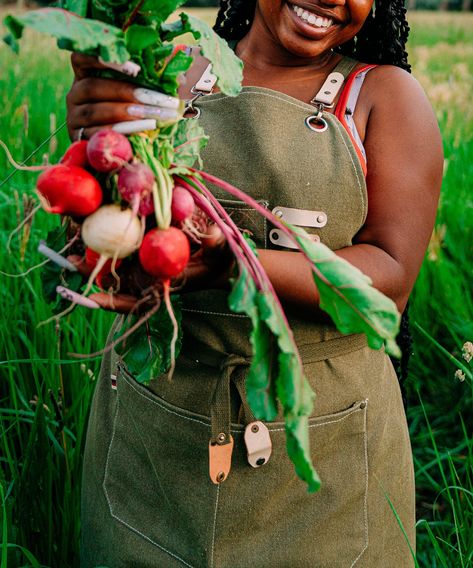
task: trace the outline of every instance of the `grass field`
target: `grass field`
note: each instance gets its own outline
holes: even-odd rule
[[[412,33],[409,49],[413,70],[431,99],[441,127],[445,150],[445,178],[436,229],[410,303],[415,345],[407,388],[409,403],[408,415],[416,467],[418,523],[417,565],[428,568],[473,567],[473,454],[472,427],[473,385],[471,364],[462,355],[462,345],[473,340],[473,107],[469,100],[473,91],[473,14],[411,14]],[[61,328],[36,326],[51,315],[41,296],[40,271],[33,271],[24,277],[4,277],[0,292],[2,302],[0,328],[0,566],[78,567],[80,472],[86,420],[99,364],[98,359],[80,362],[67,356],[71,352],[89,353],[101,348],[112,316],[90,312],[75,313],[61,323]],[[27,163],[58,160],[67,143],[65,128],[56,131],[65,121],[64,97],[72,80],[67,55],[39,36],[28,34],[19,58],[0,45],[1,75],[0,137],[19,160],[34,154]],[[55,220],[41,212],[11,240],[11,253],[7,247],[9,235],[30,207],[34,175],[22,172],[14,173],[0,152],[1,272],[18,274],[41,261],[34,248]],[[206,10],[203,16],[210,20],[214,12]]]

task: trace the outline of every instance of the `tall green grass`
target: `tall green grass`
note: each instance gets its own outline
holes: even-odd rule
[[[471,290],[473,259],[473,194],[472,190],[473,156],[473,117],[471,104],[473,59],[473,19],[468,15],[413,14],[410,53],[415,73],[432,99],[443,134],[446,158],[445,183],[435,232],[412,298],[411,316],[416,340],[408,384],[409,406],[408,415],[416,467],[418,514],[417,563],[423,567],[473,567],[473,456],[472,425],[473,381],[454,377],[459,365],[472,369],[462,357],[462,343],[473,340],[473,300]],[[99,360],[81,362],[67,355],[72,352],[89,353],[102,347],[112,315],[79,310],[61,322],[60,330],[53,325],[36,327],[52,314],[41,296],[41,272],[35,271],[24,277],[14,278],[3,275],[0,290],[0,535],[0,562],[2,567],[27,566],[76,567],[78,563],[80,476],[85,428]],[[39,148],[27,163],[56,162],[68,142],[65,129],[54,132],[65,120],[64,98],[72,79],[67,56],[42,37],[28,34],[19,58],[0,45],[2,104],[0,108],[0,137],[20,160]],[[0,187],[0,226],[1,272],[17,274],[43,260],[35,251],[36,244],[57,221],[42,212],[11,241],[11,254],[6,250],[8,236],[23,217],[25,203],[32,194],[34,175],[18,171]],[[13,172],[0,151],[0,184]]]

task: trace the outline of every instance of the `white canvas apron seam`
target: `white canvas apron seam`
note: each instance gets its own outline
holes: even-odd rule
[[[362,189],[362,183],[361,185],[359,174],[357,169],[352,155],[343,135],[342,131],[339,126],[338,122],[334,121],[336,127],[340,134],[340,137],[346,149],[349,156],[355,173],[359,191],[361,198],[363,210],[362,214],[362,218],[360,221],[360,227],[362,226],[365,220],[366,216],[366,202],[364,193]]]
[[[213,523],[213,525],[211,547],[210,568],[213,568],[214,564],[214,552],[215,542],[216,524],[218,507],[219,495],[220,485],[218,485],[217,488],[215,507]]]
[[[344,416],[337,419],[325,422],[323,422],[319,424],[309,424],[308,428],[312,428],[324,426],[331,424],[340,422],[348,418],[348,417],[352,417],[355,413],[365,410],[361,408],[357,408],[352,411]],[[269,431],[270,433],[275,432],[285,431],[285,428],[281,428],[273,429],[269,427]],[[240,430],[230,430],[233,432],[237,432]],[[269,423],[265,423],[269,425],[271,424]]]
[[[367,406],[365,407],[364,422],[364,443],[365,465],[365,483],[364,506],[364,519],[365,541],[365,545],[353,562],[349,567],[352,568],[356,564],[363,554],[367,548],[369,544],[369,537],[368,510],[367,501],[369,481],[368,453],[367,442]],[[368,400],[365,401],[368,403]]]
[[[155,404],[163,410],[180,418],[185,420],[195,422],[203,425],[209,427],[210,425],[209,423],[193,418],[186,416],[174,411],[167,408],[163,405],[158,402],[145,394],[137,390],[131,382],[124,378],[127,384],[134,390],[136,394]]]
[[[189,308],[182,308],[182,312],[183,311],[194,313],[198,313],[210,315],[225,316],[229,317],[244,318],[248,319],[248,316],[239,314],[235,314],[226,312],[216,312],[206,311]]]
[[[113,513],[112,507],[106,487],[106,478],[109,468],[109,461],[111,453],[111,450],[115,436],[117,419],[120,402],[121,401],[117,400],[117,406],[114,417],[112,435],[107,453],[107,457],[104,474],[104,478],[102,486],[108,505],[111,516],[128,528],[166,553],[189,568],[195,568],[191,565],[174,553],[170,551],[144,534],[134,527],[130,525],[125,521]]]
[[[270,93],[266,93],[253,91],[243,91],[239,93],[238,97],[246,96],[251,95],[257,96],[261,96],[275,99],[279,101],[284,102],[304,111],[313,114],[313,108],[307,106],[303,106],[304,103],[298,104],[287,99]],[[217,99],[207,99],[204,97],[201,98],[200,103],[204,103],[202,107],[206,104],[210,104],[214,102],[220,102],[231,97],[223,96]],[[198,107],[200,105],[198,103],[194,106]]]

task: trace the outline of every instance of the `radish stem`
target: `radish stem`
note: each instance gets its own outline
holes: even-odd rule
[[[163,296],[166,307],[171,321],[173,326],[173,333],[170,345],[170,359],[171,361],[167,379],[170,381],[171,380],[174,372],[175,366],[175,350],[176,344],[178,337],[179,326],[175,316],[170,297],[170,280],[168,279],[163,281]]]

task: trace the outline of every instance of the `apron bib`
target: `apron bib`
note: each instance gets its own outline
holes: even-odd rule
[[[226,292],[213,290],[183,295],[184,345],[171,383],[159,376],[146,387],[137,383],[114,353],[105,355],[89,419],[83,474],[81,566],[123,567],[264,568],[337,568],[393,566],[401,568],[413,566],[408,546],[389,503],[396,509],[412,546],[415,547],[414,477],[409,436],[397,378],[386,353],[369,349],[363,336],[342,336],[333,326],[288,314],[309,382],[317,395],[309,425],[313,461],[323,483],[320,492],[309,495],[286,455],[283,416],[266,425],[272,444],[272,454],[261,467],[251,467],[244,438],[246,426],[255,422],[245,397],[245,379],[251,355],[248,318],[229,312]],[[310,129],[305,120],[314,114],[314,107],[286,95],[260,87],[247,87],[234,99],[219,93],[195,101],[203,127],[211,139],[203,156],[205,170],[235,184],[288,221],[301,226],[333,250],[349,246],[366,219],[367,195],[362,167],[349,136],[336,116],[324,112],[327,128],[323,132]],[[240,228],[250,231],[258,247],[284,249],[285,242],[256,212],[212,188]],[[231,473],[219,484],[209,478],[209,440],[234,439]],[[343,59],[336,70],[346,78],[355,62]]]

